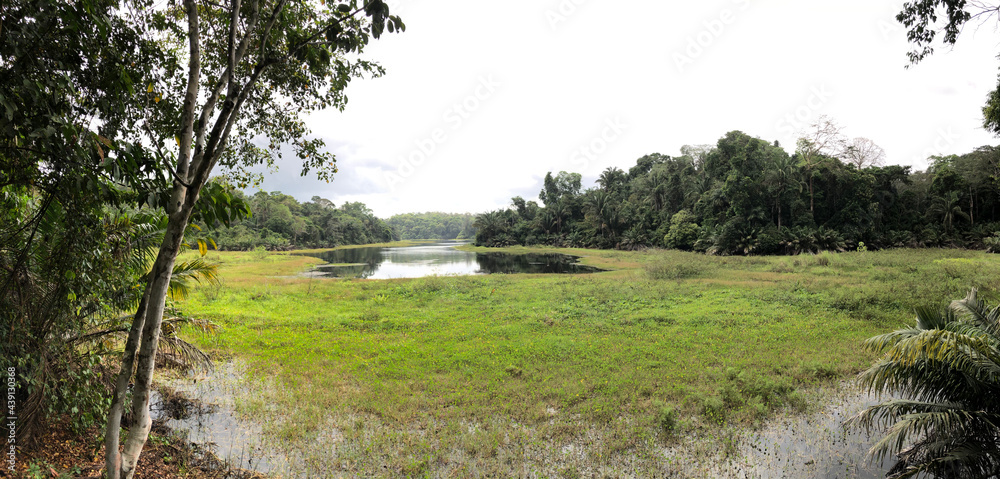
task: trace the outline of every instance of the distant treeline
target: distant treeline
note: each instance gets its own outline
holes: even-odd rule
[[[985,146],[963,155],[932,157],[928,170],[913,172],[905,166],[877,166],[882,156],[880,149],[873,155],[859,154],[858,141],[839,150],[831,149],[821,134],[801,141],[792,156],[779,146],[734,130],[719,140],[715,146],[683,147],[679,157],[651,154],[638,159],[635,166],[626,171],[611,166],[600,175],[596,187],[582,191],[580,173],[547,174],[539,197],[544,205],[515,196],[512,208],[480,214],[476,219],[476,244],[488,246],[547,244],[551,245],[630,249],[652,246],[721,254],[783,254],[864,248],[953,246],[958,247],[996,247],[1000,241],[1000,147]]]
[[[232,194],[246,204],[252,213],[249,218],[234,221],[228,229],[219,225],[210,229],[200,224],[204,231],[198,237],[212,238],[220,250],[250,250],[260,247],[271,250],[326,248],[345,245],[378,243],[402,239],[472,239],[475,234],[473,214],[415,213],[397,215],[385,220],[375,217],[370,209],[360,202],[347,202],[338,207],[330,200],[315,196],[309,202],[299,203],[294,197],[277,192],[258,192],[250,197],[238,190]]]
[[[294,197],[277,192],[268,193],[261,191],[249,197],[236,190],[233,194],[246,202],[252,213],[249,218],[233,222],[229,228],[219,227],[206,232],[222,250],[249,250],[261,247],[271,250],[283,250],[297,248],[326,248],[340,245],[363,244],[392,241],[394,237],[392,230],[384,221],[374,216],[371,210],[359,202],[347,202],[338,207],[329,200],[316,196],[310,202],[299,203]]]
[[[476,233],[473,224],[475,219],[472,214],[465,214],[429,212],[427,213],[415,213],[401,214],[390,217],[386,222],[390,226],[397,237],[404,240],[413,239],[472,239]]]

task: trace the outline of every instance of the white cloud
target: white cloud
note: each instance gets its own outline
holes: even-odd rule
[[[986,93],[997,86],[997,36],[992,28],[968,29],[954,50],[941,48],[923,63],[907,70],[905,31],[893,18],[900,5],[889,1],[795,2],[718,0],[707,2],[613,2],[609,0],[570,0],[486,2],[448,0],[425,2],[398,0],[397,4],[408,30],[371,43],[368,55],[388,69],[385,78],[355,81],[350,87],[347,110],[322,112],[309,121],[315,132],[334,144],[341,173],[331,185],[299,177],[294,161],[262,186],[307,200],[315,193],[337,202],[363,201],[380,216],[416,211],[478,212],[506,206],[515,194],[532,200],[546,171],[576,171],[591,179],[609,165],[627,169],[641,156],[653,152],[676,155],[683,144],[713,144],[728,131],[741,130],[793,149],[796,136],[778,123],[805,105],[844,124],[848,136],[867,136],[887,150],[887,162],[923,168],[925,152],[962,153],[996,141],[979,126]],[[599,138],[608,119],[621,118],[629,127],[586,165],[573,160],[575,151]],[[400,184],[388,185],[384,173],[398,169],[402,159],[415,158],[429,139],[434,148]],[[704,45],[680,71],[673,57],[701,35]],[[471,97],[479,101],[457,127],[449,113]],[[566,2],[576,7],[554,27],[546,13]],[[484,77],[492,77],[498,85],[487,96],[481,86]],[[811,100],[818,88],[832,92],[827,99]]]

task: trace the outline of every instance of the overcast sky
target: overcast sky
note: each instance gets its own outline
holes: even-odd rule
[[[800,129],[822,114],[842,124],[848,137],[866,136],[885,149],[888,163],[925,168],[928,155],[965,153],[978,146],[1000,142],[982,129],[982,109],[988,92],[996,87],[1000,40],[995,21],[967,26],[954,49],[942,47],[922,63],[907,70],[905,29],[893,19],[903,1],[864,0],[818,1],[721,0],[700,2],[581,0],[388,0],[393,12],[403,17],[407,32],[387,35],[369,45],[366,57],[380,62],[388,72],[382,79],[356,79],[348,89],[349,103],[345,112],[327,111],[309,118],[312,129],[337,156],[339,172],[330,184],[299,175],[300,168],[289,154],[277,173],[268,173],[260,189],[288,193],[305,202],[316,194],[336,202],[362,201],[383,219],[398,213],[434,211],[476,213],[508,206],[513,195],[536,200],[546,171],[583,173],[585,189],[608,166],[628,169],[645,153],[679,156],[681,145],[713,144],[728,131],[737,130],[780,144],[791,154]]]

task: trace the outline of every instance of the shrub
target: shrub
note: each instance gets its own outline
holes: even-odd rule
[[[655,420],[656,424],[667,437],[672,436],[676,431],[678,424],[678,414],[674,408],[658,401],[653,404],[656,409]]]
[[[660,260],[648,263],[644,267],[650,278],[661,280],[675,280],[693,277],[701,274],[704,270],[704,266],[695,261],[676,260],[680,258],[674,258],[674,262],[665,258]]]
[[[682,210],[672,216],[670,222],[670,227],[664,239],[665,244],[669,248],[684,250],[689,250],[693,249],[699,236],[699,227],[695,222],[695,216],[687,210]]]
[[[265,259],[269,254],[267,250],[264,246],[258,246],[251,252],[251,256],[254,260],[259,261]]]
[[[991,236],[983,239],[983,243],[986,248],[987,252],[995,253],[1000,252],[1000,232],[996,232]]]
[[[711,420],[722,422],[725,418],[726,406],[722,398],[718,396],[711,396],[703,400],[703,412],[705,416]]]

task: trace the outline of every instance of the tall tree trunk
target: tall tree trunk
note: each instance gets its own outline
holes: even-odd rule
[[[782,225],[781,221],[782,219],[782,211],[780,199],[780,195],[778,198],[777,205],[778,216],[777,227],[780,229]]]
[[[814,213],[814,202],[813,183],[813,179],[811,174],[810,173],[809,182],[810,206],[810,213]]]
[[[199,16],[195,0],[185,0],[184,5],[188,21],[189,62],[188,81],[180,121],[177,162],[174,170],[175,180],[166,209],[168,216],[166,231],[157,256],[149,275],[144,294],[144,305],[135,317],[127,342],[106,429],[106,473],[108,479],[130,479],[134,476],[138,458],[150,431],[149,399],[152,374],[171,273],[198,195],[212,167],[212,162],[199,161],[197,167],[191,168],[193,138],[195,134],[194,124],[201,74],[200,35]],[[133,363],[136,367],[132,401],[133,422],[126,438],[123,452],[118,452],[120,421],[128,379],[132,374]],[[205,113],[213,110],[217,96],[212,94],[204,108]],[[234,24],[239,11],[239,0],[235,0],[233,10]],[[199,125],[199,133],[204,131],[206,121]]]
[[[123,360],[122,369],[117,380],[114,400],[106,431],[106,463],[109,473],[109,479],[131,479],[134,475],[139,455],[149,435],[151,424],[149,409],[152,376],[165,303],[173,267],[183,239],[183,234],[189,220],[193,202],[188,200],[179,210],[169,216],[167,230],[159,252],[152,268],[144,297],[144,306],[133,323]],[[136,368],[132,397],[132,407],[133,421],[125,441],[124,450],[118,454],[119,428],[125,389],[132,372],[133,360]],[[141,334],[134,334],[141,328]]]
[[[973,226],[975,225],[974,214],[974,191],[970,185],[970,209],[969,213],[971,225]]]
[[[121,418],[128,384],[133,372],[136,352],[143,325],[149,297],[149,291],[148,287],[141,300],[128,335],[122,360],[120,373],[117,378],[105,432],[106,471],[114,471],[114,475],[109,476],[109,479],[117,479],[120,471],[119,436]]]
[[[229,136],[244,104],[256,87],[265,70],[281,62],[282,58],[263,58],[264,48],[260,46],[260,58],[250,61],[251,69],[234,80],[256,34],[269,39],[289,0],[278,0],[262,23],[258,24],[259,2],[252,1],[250,15],[241,15],[241,0],[229,0],[229,20],[228,59],[225,70],[211,81],[215,85],[200,95],[201,73],[200,27],[197,0],[182,0],[187,15],[189,51],[188,82],[177,132],[178,153],[173,171],[174,183],[169,202],[165,208],[168,215],[167,231],[147,282],[143,305],[133,321],[107,425],[107,478],[112,479],[129,479],[133,477],[139,455],[148,437],[151,423],[148,407],[153,368],[171,273],[199,194],[226,147]],[[132,402],[134,422],[125,441],[123,453],[118,453],[120,421],[126,389],[134,365],[135,379]],[[309,44],[311,40],[300,43],[289,55],[294,55]],[[198,108],[198,98],[204,98],[204,104]],[[323,31],[316,31],[315,38],[319,37]],[[221,97],[223,104],[216,108]]]

